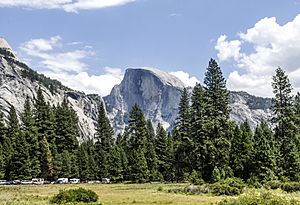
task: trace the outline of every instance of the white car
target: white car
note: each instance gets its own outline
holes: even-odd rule
[[[31,180],[21,180],[21,184],[25,185],[29,185],[33,183]]]
[[[108,178],[103,178],[102,177],[101,182],[106,184],[110,183],[110,179]]]
[[[79,184],[80,183],[80,179],[74,178],[73,178],[68,181],[72,184]]]
[[[0,185],[4,185],[8,184],[8,181],[6,180],[0,180]]]
[[[44,179],[42,178],[33,178],[32,181],[32,183],[36,185],[40,185],[44,184]]]
[[[69,178],[58,178],[56,182],[56,183],[61,184],[67,184],[69,182],[68,179]]]

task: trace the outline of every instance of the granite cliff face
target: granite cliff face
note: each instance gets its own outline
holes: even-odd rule
[[[123,80],[120,85],[116,85],[112,90],[110,95],[105,97],[106,107],[116,132],[119,133],[124,129],[125,125],[128,121],[128,113],[136,102],[145,113],[145,117],[150,120],[156,125],[160,122],[166,128],[170,127],[176,119],[178,111],[178,104],[181,95],[181,91],[184,87],[184,84],[176,77],[160,70],[149,68],[139,68],[135,69],[127,69]]]
[[[168,73],[160,71],[156,69],[148,68],[137,68],[135,69],[127,69],[123,81],[114,87],[109,95],[104,98],[110,118],[117,133],[122,132],[128,121],[128,113],[133,105],[137,103],[141,108],[145,114],[146,118],[151,119],[155,126],[161,121],[166,129],[173,127],[178,113],[178,106],[184,84],[176,77]],[[263,120],[268,121],[271,116],[271,112],[269,108],[271,104],[271,100],[266,98],[256,97],[244,92],[231,92],[230,95],[231,119],[232,119],[239,123],[247,119],[253,128]]]
[[[13,50],[3,38],[0,38],[0,108],[6,117],[12,104],[15,107],[18,115],[21,114],[26,97],[29,96],[32,103],[34,103],[37,95],[38,88],[41,87],[46,101],[53,105],[56,105],[62,101],[65,96],[70,103],[71,107],[76,111],[79,119],[79,125],[81,133],[80,141],[90,139],[94,134],[94,127],[95,119],[97,119],[97,107],[102,98],[97,95],[85,95],[85,94],[68,88],[64,86],[59,82],[48,78],[35,72],[25,64],[19,60]]]

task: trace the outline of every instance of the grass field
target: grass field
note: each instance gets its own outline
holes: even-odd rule
[[[201,204],[206,205],[214,204],[219,201],[225,198],[225,196],[197,195],[187,195],[183,194],[167,193],[167,191],[157,191],[160,186],[163,190],[184,187],[188,184],[81,184],[79,185],[44,185],[40,186],[36,185],[8,186],[0,186],[0,205],[46,205],[50,204],[50,198],[61,190],[66,189],[82,187],[95,191],[99,195],[100,201],[103,205],[117,205],[136,204],[141,205],[158,204],[189,205]]]

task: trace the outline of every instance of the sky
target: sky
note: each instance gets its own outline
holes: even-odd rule
[[[26,0],[0,0],[0,36],[4,37],[14,49],[20,59],[26,62],[33,69],[48,76],[59,80],[68,87],[88,93],[96,93],[103,96],[108,95],[113,86],[121,82],[126,68],[145,67],[153,67],[170,73],[178,77],[188,86],[192,86],[198,81],[203,82],[204,74],[211,57],[218,61],[227,80],[227,87],[231,90],[243,90],[255,95],[271,97],[272,93],[271,83],[275,70],[278,66],[282,67],[289,76],[295,91],[300,91],[300,0],[178,0]]]

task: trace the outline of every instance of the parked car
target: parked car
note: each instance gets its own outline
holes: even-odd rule
[[[56,183],[61,184],[67,184],[69,182],[68,179],[69,178],[58,178],[56,182]]]
[[[6,180],[0,180],[0,185],[6,185],[10,183]]]
[[[22,180],[21,179],[20,184],[24,185],[28,185],[33,184],[32,180]]]
[[[72,184],[79,184],[80,183],[80,179],[76,178],[73,178],[68,181]]]
[[[12,183],[14,185],[20,185],[21,184],[21,180],[13,180]]]
[[[101,182],[106,184],[110,183],[110,179],[108,178],[103,178],[102,177]]]
[[[44,179],[42,178],[33,178],[32,181],[32,183],[36,185],[40,185],[44,184]]]

